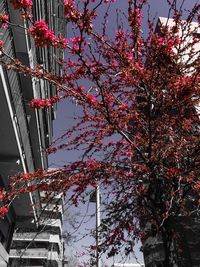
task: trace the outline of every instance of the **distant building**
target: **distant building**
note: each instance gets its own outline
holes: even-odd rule
[[[34,110],[29,107],[28,102],[33,98],[48,98],[56,95],[56,88],[44,81],[17,73],[11,70],[7,70],[0,64],[0,172],[0,187],[6,188],[9,184],[8,177],[20,172],[34,172],[37,168],[47,169],[48,165],[46,151],[52,139],[52,121],[55,116],[55,107],[41,110]],[[41,223],[43,203],[40,193],[36,192],[34,193],[26,194],[16,199],[12,204],[9,212],[4,219],[0,221],[0,267],[7,266],[9,259],[9,252],[13,234],[15,231],[13,245],[16,246],[22,232],[29,233],[29,237],[23,238],[24,242],[30,240],[31,235],[34,236],[44,225],[53,224],[56,234],[53,236],[52,229],[45,233],[42,232],[37,234],[43,241],[39,243],[46,245],[48,239],[49,246],[49,250],[53,252],[47,256],[56,259],[57,255],[54,251],[54,247],[58,246],[60,250],[60,258],[63,254],[61,235],[62,222],[61,213],[57,212],[59,218],[52,218],[52,222],[47,211],[45,211],[46,217],[48,221]],[[12,30],[1,27],[0,32],[0,40],[5,43],[4,48],[6,53],[11,57],[17,58],[24,64],[33,68],[37,64],[42,64],[46,69],[59,75],[61,71],[60,67],[56,60],[64,56],[63,51],[52,47],[36,48],[33,41],[27,34],[25,29],[13,26]],[[63,15],[64,15],[63,0],[33,0],[33,7],[34,19],[37,20],[42,18],[46,21],[57,36],[65,34]],[[0,0],[0,13],[8,13],[10,21],[13,23],[25,26],[18,11],[14,10],[9,0]],[[12,266],[24,266],[22,265],[13,265],[14,259],[14,250],[11,250],[11,258]],[[43,260],[44,255],[41,248],[41,257]],[[53,242],[53,239],[58,241]]]

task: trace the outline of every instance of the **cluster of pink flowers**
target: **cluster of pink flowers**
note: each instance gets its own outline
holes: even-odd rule
[[[93,27],[93,23],[92,20],[96,18],[97,14],[96,14],[95,10],[89,11],[89,9],[88,9],[83,13],[82,13],[76,8],[74,0],[64,0],[64,8],[65,18],[70,21],[74,23],[77,23],[77,26],[82,30],[86,30],[84,31],[89,32],[91,31]]]
[[[29,104],[30,107],[34,109],[46,108],[50,107],[61,99],[60,98],[59,96],[55,96],[49,99],[32,99]]]
[[[94,105],[95,107],[98,103],[98,101],[96,97],[90,94],[87,95],[87,100],[89,103]]]
[[[32,7],[32,0],[11,0],[11,4],[12,3],[14,8],[17,9],[31,9]]]
[[[8,23],[9,16],[7,14],[3,13],[1,13],[0,16],[0,28],[3,24],[4,28],[7,28],[8,26],[7,22]]]
[[[179,39],[178,35],[173,35],[169,32],[170,33],[164,33],[164,35],[165,36],[161,37],[155,34],[151,36],[151,43],[157,50],[162,52],[163,54],[168,55],[174,55],[175,53],[174,47],[175,49],[180,43],[180,37]]]
[[[3,218],[8,212],[8,207],[7,206],[3,206],[1,207],[0,208],[0,218]]]
[[[81,15],[81,13],[75,8],[75,4],[74,0],[64,0],[64,13],[66,17],[70,19],[74,22],[76,22],[80,19]]]
[[[83,42],[83,38],[82,40],[81,36],[77,36],[75,37],[70,39],[70,40],[72,44],[72,49],[70,51],[71,53],[75,53],[79,52],[80,43]]]
[[[64,49],[67,47],[68,43],[66,39],[60,36],[59,37],[55,37],[53,44],[53,46],[57,48]]]
[[[6,199],[7,194],[5,190],[2,188],[0,188],[0,202],[1,202]]]
[[[129,20],[130,26],[138,28],[141,26],[141,20],[143,17],[143,16],[140,9],[138,8],[134,9],[136,10],[130,10],[129,15]]]
[[[13,176],[12,175],[12,180],[15,181],[31,180],[31,179],[44,177],[44,175],[46,172],[44,170],[40,169],[39,168],[36,172],[32,173],[28,172],[30,173],[19,173]],[[24,188],[25,190],[27,189],[25,188]]]
[[[53,147],[49,147],[48,146],[47,151],[48,154],[52,154],[57,152],[57,148]]]
[[[4,44],[4,42],[2,41],[0,41],[0,51],[2,51]]]
[[[55,36],[53,31],[49,29],[47,24],[46,24],[44,20],[40,20],[35,22],[34,26],[32,26],[29,30],[30,33],[34,39],[36,47],[37,46],[43,47],[47,45],[48,45],[63,49],[67,47],[67,40],[64,38]]]

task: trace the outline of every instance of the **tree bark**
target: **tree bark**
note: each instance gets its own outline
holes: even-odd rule
[[[177,217],[171,220],[166,221],[161,232],[155,235],[149,234],[146,239],[142,240],[145,264],[145,267],[200,267],[200,255],[199,251],[200,245],[200,219],[195,217]],[[146,232],[150,233],[149,229],[151,229],[151,224],[146,222],[145,231]]]

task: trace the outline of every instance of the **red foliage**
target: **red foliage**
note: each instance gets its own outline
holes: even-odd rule
[[[2,218],[7,214],[9,209],[8,208],[7,206],[2,206],[4,207],[0,207],[0,218]]]
[[[60,97],[59,96],[55,96],[49,99],[32,99],[30,103],[29,104],[31,108],[38,109],[51,107],[51,106],[60,100]]]
[[[0,41],[0,51],[2,51],[4,44],[4,42],[2,41]]]
[[[10,1],[13,5],[15,9],[31,9],[32,7],[32,0],[10,0]]]
[[[5,28],[9,27],[7,25],[9,17],[7,14],[1,13],[0,16],[0,28],[3,24],[4,28]]]
[[[67,47],[67,43],[66,39],[60,36],[61,37],[56,37],[53,32],[53,31],[50,30],[44,20],[39,20],[41,21],[36,21],[33,26],[29,29],[29,31],[32,37],[34,38],[35,44],[37,46],[43,47],[48,45],[63,49]]]
[[[139,226],[144,218],[153,224],[156,232],[167,230],[164,226],[179,214],[187,216],[198,212],[200,183],[199,178],[199,119],[197,107],[199,103],[200,87],[199,64],[199,50],[196,45],[198,41],[197,29],[191,27],[191,21],[198,16],[199,5],[196,5],[185,21],[181,20],[180,14],[173,3],[170,7],[174,14],[171,27],[165,25],[161,26],[158,33],[153,33],[151,21],[148,25],[150,34],[146,36],[142,35],[142,12],[146,1],[128,1],[128,9],[126,14],[128,27],[124,29],[122,25],[117,25],[115,36],[106,34],[107,13],[102,24],[103,30],[99,31],[97,9],[105,3],[110,3],[114,1],[83,1],[77,6],[73,0],[64,0],[65,12],[65,19],[74,28],[74,35],[68,44],[64,37],[57,37],[48,27],[44,20],[37,21],[30,27],[28,31],[35,41],[35,45],[40,47],[51,46],[58,48],[66,48],[66,58],[62,62],[64,69],[61,78],[39,66],[32,68],[25,66],[17,60],[10,60],[9,63],[1,56],[1,64],[6,68],[47,81],[57,87],[58,96],[47,99],[34,99],[29,103],[32,108],[47,108],[62,99],[72,99],[79,106],[78,115],[73,126],[69,129],[46,150],[50,154],[62,149],[69,151],[77,150],[82,152],[81,159],[50,172],[41,170],[34,173],[22,174],[13,177],[12,187],[16,194],[37,190],[58,191],[64,191],[73,188],[72,203],[75,205],[98,183],[106,194],[105,204],[107,212],[106,216],[102,221],[102,251],[110,248],[109,256],[113,255],[126,243],[126,254],[130,253],[132,249],[132,240],[143,237],[154,233],[144,233]],[[28,186],[28,181],[36,181],[35,186]],[[17,188],[23,182],[27,183],[23,188]],[[191,211],[188,206],[192,207]]]

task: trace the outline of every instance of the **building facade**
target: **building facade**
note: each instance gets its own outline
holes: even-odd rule
[[[5,188],[9,187],[9,177],[20,172],[33,172],[38,169],[47,169],[48,165],[46,149],[51,142],[53,132],[52,129],[52,121],[55,117],[55,106],[40,110],[31,109],[28,104],[31,99],[36,98],[50,98],[56,94],[56,88],[47,82],[8,70],[0,65],[0,121],[1,125],[0,130],[0,187]],[[9,261],[9,253],[13,234],[14,232],[13,246],[15,249],[21,238],[28,243],[33,235],[37,233],[37,237],[43,245],[48,247],[52,252],[50,255],[45,252],[41,258],[45,255],[45,261],[56,262],[52,258],[60,260],[63,254],[61,235],[62,221],[61,210],[43,211],[44,205],[42,197],[38,191],[34,193],[28,193],[14,200],[5,219],[0,221],[0,267],[7,266]],[[2,26],[0,30],[0,40],[4,42],[4,49],[6,54],[11,58],[17,58],[24,64],[29,67],[33,67],[37,64],[40,64],[48,70],[59,75],[61,74],[61,69],[55,58],[63,58],[63,51],[52,47],[36,48],[33,41],[27,33],[25,24],[20,15],[19,11],[14,9],[9,0],[0,0],[0,13],[4,13],[9,14],[9,19],[12,24],[24,26],[6,29]],[[33,0],[33,10],[34,20],[44,19],[57,36],[65,34],[63,0]],[[13,248],[10,255],[10,261],[13,266],[23,266],[14,263],[15,253]],[[34,266],[34,259],[32,264],[30,258],[26,256],[27,250],[21,258],[25,258],[30,261],[24,266]],[[48,232],[40,232],[41,228],[45,228],[44,225],[48,225]],[[59,247],[59,255],[54,252],[54,245]],[[51,226],[56,229],[56,235],[52,234],[50,230]],[[55,215],[58,217],[50,219],[50,213]],[[49,223],[43,219],[54,220]],[[22,237],[23,231],[28,238]],[[44,264],[35,266],[48,266]],[[62,266],[53,264],[52,266]],[[54,197],[51,201],[55,202]],[[61,201],[60,195],[58,201]],[[46,217],[43,216],[44,212]]]
[[[64,202],[63,195],[54,193],[40,192],[40,198],[42,207],[42,211],[40,215],[39,221],[39,225],[36,227],[34,224],[30,227],[24,228],[23,224],[17,228],[15,230],[9,256],[9,267],[22,266],[31,266],[44,267],[42,266],[60,267],[64,266],[64,245],[62,237],[63,206]]]

